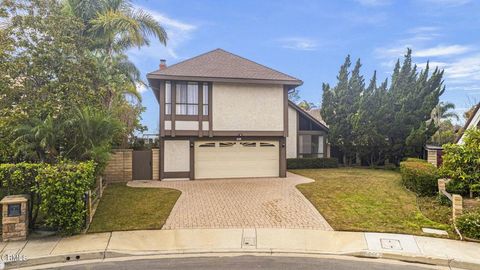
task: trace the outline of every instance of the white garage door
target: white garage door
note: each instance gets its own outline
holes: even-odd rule
[[[278,141],[201,141],[195,143],[195,179],[216,178],[230,178],[253,177],[279,177],[279,145]]]

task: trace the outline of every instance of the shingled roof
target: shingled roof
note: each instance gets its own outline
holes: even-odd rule
[[[231,82],[245,80],[255,82],[272,83],[293,85],[297,86],[302,84],[302,81],[298,79],[275,70],[221,49],[216,49],[211,51],[175,64],[161,70],[158,70],[147,74],[147,79],[165,79],[188,80],[233,81]]]

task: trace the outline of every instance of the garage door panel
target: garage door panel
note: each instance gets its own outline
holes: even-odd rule
[[[224,141],[217,141],[215,142],[196,142],[195,147],[195,177],[200,179],[203,178],[224,178],[247,177],[277,177],[279,174],[279,153],[278,142],[272,141],[265,142],[255,141],[230,142]],[[215,145],[215,147],[200,147],[200,145],[207,145]],[[227,147],[220,147],[222,145]]]

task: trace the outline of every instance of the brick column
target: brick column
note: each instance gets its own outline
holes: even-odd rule
[[[453,194],[452,197],[452,204],[453,218],[454,220],[461,215],[462,215],[463,211],[463,201],[462,196],[455,194]]]
[[[2,235],[3,241],[7,241],[26,240],[28,233],[28,210],[29,212],[28,205],[29,195],[11,195],[3,198],[0,202],[2,205]]]
[[[159,153],[160,153],[159,149],[152,149],[152,180],[160,180],[159,173],[160,175],[159,162]]]
[[[442,193],[442,191],[446,191],[446,179],[438,179],[438,187],[439,193]]]

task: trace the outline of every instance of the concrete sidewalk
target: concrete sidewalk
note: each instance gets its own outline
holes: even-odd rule
[[[160,255],[174,255],[179,254],[197,256],[213,253],[236,254],[261,254],[265,255],[278,254],[344,255],[391,259],[470,269],[480,269],[480,244],[435,238],[396,234],[345,232],[299,229],[260,229],[207,229],[131,231],[91,234],[62,238],[55,237],[8,243],[0,242],[1,253],[2,259],[9,258],[17,262],[7,262],[7,267],[21,267],[52,263],[133,256]]]

